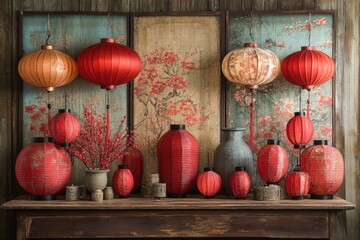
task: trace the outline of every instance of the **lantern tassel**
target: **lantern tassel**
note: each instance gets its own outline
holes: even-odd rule
[[[50,101],[50,93],[48,90],[47,95],[48,93],[47,98],[47,103],[48,101],[47,105],[48,111],[47,116],[48,114],[47,118],[48,116],[48,131],[50,131],[51,115],[51,106],[52,108]]]
[[[107,129],[106,134],[106,150],[108,149],[108,145],[110,136],[110,105],[109,94],[109,90],[106,90],[106,125]]]
[[[254,137],[254,114],[255,110],[254,101],[254,94],[253,90],[250,90],[251,94],[250,112],[250,145],[253,145]]]

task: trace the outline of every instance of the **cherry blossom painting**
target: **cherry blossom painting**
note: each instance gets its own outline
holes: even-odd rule
[[[137,16],[134,21],[134,33],[135,49],[140,55],[143,61],[143,69],[135,81],[134,88],[134,119],[135,131],[140,135],[138,140],[147,142],[141,149],[144,156],[144,167],[146,172],[157,172],[156,146],[160,137],[169,130],[170,124],[185,124],[187,130],[197,138],[200,147],[199,170],[208,165],[213,163],[213,153],[219,143],[220,133],[220,92],[221,84],[220,65],[221,61],[220,54],[220,21],[219,16]]]

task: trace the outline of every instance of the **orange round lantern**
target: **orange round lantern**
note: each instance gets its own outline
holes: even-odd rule
[[[78,73],[77,67],[76,63],[73,58],[66,54],[62,52],[55,50],[53,45],[43,45],[40,50],[30,52],[21,59],[18,65],[18,70],[21,77],[24,81],[33,86],[37,87],[42,88],[49,92],[53,91],[57,87],[59,87],[68,84],[73,81],[76,77]]]

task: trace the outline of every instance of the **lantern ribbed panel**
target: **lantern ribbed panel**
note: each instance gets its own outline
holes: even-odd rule
[[[116,170],[113,176],[112,184],[115,191],[120,197],[128,197],[130,194],[134,186],[134,179],[132,174],[130,170],[125,168],[120,168],[121,165],[120,164],[119,169]]]
[[[53,45],[44,45],[40,50],[34,51],[29,53],[22,58],[21,59],[18,65],[18,71],[22,79],[29,84],[36,87],[42,88],[48,91],[52,91],[56,88],[70,83],[75,79],[78,73],[76,62],[68,55],[59,51],[53,49]]]
[[[310,179],[309,174],[305,172],[293,171],[287,175],[285,185],[287,195],[291,197],[302,197],[307,195],[309,191],[310,187]]]
[[[305,116],[301,116],[297,113],[295,113],[295,116],[288,121],[286,128],[286,133],[289,141],[294,145],[304,146],[310,142],[314,134],[314,126],[310,118]]]
[[[157,149],[158,165],[160,181],[167,184],[167,193],[177,195],[184,195],[194,187],[197,179],[198,161],[198,143],[195,137],[186,130],[170,130],[161,137],[158,142]],[[174,126],[185,126],[183,125],[172,125],[171,128]]]
[[[56,143],[63,144],[67,144],[72,142],[76,140],[77,137],[80,133],[80,123],[76,116],[70,113],[71,112],[66,112],[63,108],[63,110],[59,110],[59,113],[55,115],[52,119],[50,123],[50,131],[51,135]]]
[[[141,152],[138,148],[133,148],[130,152],[123,160],[123,164],[128,166],[128,168],[131,172],[133,176],[134,180],[134,189],[136,189],[140,187],[143,175],[143,156]]]
[[[221,179],[220,175],[213,171],[204,171],[204,172],[200,174],[197,180],[197,186],[201,194],[205,196],[206,197],[212,197],[214,196],[220,191],[221,187]]]
[[[132,49],[121,44],[116,43],[114,38],[102,38],[101,42],[90,46],[83,50],[80,54],[77,62],[80,75],[86,80],[92,83],[99,85],[103,88],[108,89],[113,89],[115,86],[127,83],[134,80],[141,70],[142,63],[138,54]]]
[[[232,193],[235,198],[246,198],[251,188],[251,179],[249,175],[246,171],[236,171],[231,175],[230,180],[230,184]]]
[[[54,195],[61,191],[67,184],[71,175],[71,164],[70,159],[66,152],[62,149],[57,147],[54,143],[48,142],[36,142],[28,145],[20,152],[17,158],[15,168],[16,177],[21,187],[27,192],[33,195],[37,196]]]
[[[223,60],[222,65],[222,71],[226,78],[230,81],[239,84],[247,85],[251,89],[256,89],[260,85],[266,84],[274,80],[278,75],[280,71],[280,62],[276,55],[272,51],[265,49],[259,48],[256,43],[245,43],[243,48],[236,49],[227,54]]]
[[[261,178],[268,183],[276,183],[280,181],[285,175],[288,169],[289,163],[288,156],[286,150],[282,146],[273,144],[268,144],[260,149],[258,153],[257,162],[257,169]]]
[[[301,51],[296,52],[291,54],[284,59],[281,65],[282,74],[286,80],[295,85],[297,85],[307,89],[311,89],[315,86],[321,85],[326,82],[332,78],[335,72],[335,64],[332,58],[320,51],[316,51],[312,45],[308,47],[302,47]]]

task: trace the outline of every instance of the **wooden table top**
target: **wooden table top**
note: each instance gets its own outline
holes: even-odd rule
[[[296,200],[287,199],[278,201],[258,201],[247,199],[247,200],[228,198],[224,196],[220,196],[212,199],[205,199],[199,195],[191,195],[186,198],[163,198],[159,199],[153,198],[132,197],[125,199],[116,198],[112,200],[105,200],[101,203],[88,200],[70,201],[61,200],[45,201],[38,201],[30,200],[30,196],[22,196],[3,204],[0,208],[12,210],[41,210],[45,209],[58,210],[199,210],[203,209],[210,210],[274,210],[296,210],[346,210],[355,209],[355,205],[343,199],[336,197],[331,200],[316,200],[312,199]],[[61,195],[58,199],[65,199]]]

